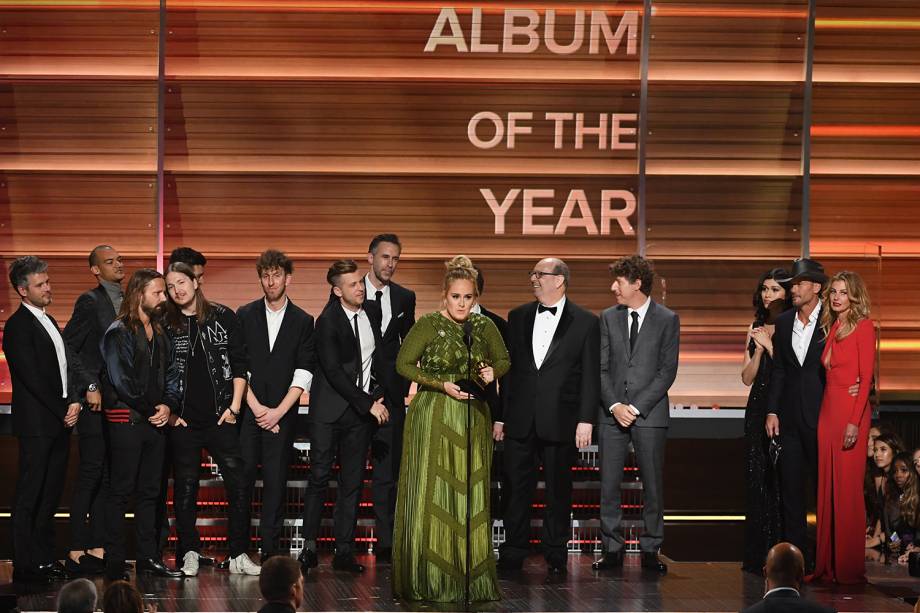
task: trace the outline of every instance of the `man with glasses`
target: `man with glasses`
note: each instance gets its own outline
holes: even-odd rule
[[[508,316],[508,337],[512,368],[503,383],[502,414],[494,416],[494,439],[504,441],[504,468],[508,483],[508,503],[504,518],[506,538],[500,550],[499,569],[518,570],[529,552],[531,503],[541,462],[544,468],[546,506],[541,539],[550,574],[566,574],[567,544],[571,534],[570,515],[572,488],[571,468],[576,459],[576,447],[583,448],[590,444],[599,401],[599,326],[597,317],[565,297],[570,278],[569,266],[557,258],[546,258],[539,261],[528,276],[536,300],[513,309]]]

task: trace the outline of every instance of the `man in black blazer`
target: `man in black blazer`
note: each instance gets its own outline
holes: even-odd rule
[[[791,543],[781,542],[772,547],[767,556],[764,568],[766,592],[762,600],[743,610],[742,613],[835,613],[835,609],[814,603],[803,598],[800,593],[804,578],[804,561],[801,551]]]
[[[817,425],[825,382],[825,371],[821,361],[825,340],[820,321],[823,306],[819,297],[827,278],[822,265],[815,260],[803,258],[793,262],[792,278],[778,281],[791,283],[793,308],[777,317],[773,340],[773,365],[768,398],[768,413],[765,425],[768,437],[778,437],[781,448],[779,464],[784,533],[784,538],[806,553],[807,537],[806,510],[809,491],[815,491],[817,480]]]
[[[635,451],[643,487],[643,530],[639,537],[642,567],[662,573],[667,572],[667,567],[658,557],[664,534],[663,507],[663,468],[670,410],[668,392],[675,379],[678,367],[680,327],[679,317],[668,308],[650,299],[655,274],[650,262],[638,255],[619,259],[610,268],[614,280],[611,287],[618,304],[603,311],[600,318],[601,348],[600,352],[601,400],[598,435],[601,465],[601,527],[604,556],[593,564],[595,571],[622,566],[625,550],[625,536],[622,529],[621,486],[625,461],[631,444]]]
[[[89,253],[89,266],[98,283],[96,287],[82,294],[76,301],[72,315],[64,329],[63,336],[70,349],[79,355],[85,377],[81,387],[86,389],[86,406],[89,410],[82,413],[77,430],[79,437],[79,467],[70,509],[71,547],[64,567],[73,574],[90,574],[104,572],[104,555],[106,494],[103,475],[106,469],[106,449],[103,426],[101,383],[105,364],[100,348],[100,343],[105,332],[114,320],[121,306],[124,294],[122,284],[125,274],[121,255],[110,245],[99,245]]]
[[[294,264],[284,253],[269,249],[259,256],[256,266],[264,296],[238,310],[249,366],[249,379],[240,437],[244,466],[244,479],[252,490],[260,463],[263,485],[260,530],[263,563],[272,556],[281,554],[280,541],[289,462],[291,456],[300,397],[305,390],[309,390],[315,369],[313,317],[294,304],[285,294],[292,277]]]
[[[599,401],[599,330],[597,317],[565,297],[571,274],[567,265],[557,258],[546,258],[537,263],[530,275],[531,286],[537,300],[516,308],[509,313],[509,348],[512,366],[502,393],[503,415],[494,416],[494,439],[504,441],[504,465],[510,488],[508,506],[504,518],[506,538],[500,550],[499,569],[518,570],[529,550],[531,504],[541,459],[544,469],[546,508],[541,539],[550,574],[566,573],[567,545],[571,534],[570,515],[572,488],[571,469],[576,460],[576,447],[583,448],[590,444]]]
[[[414,292],[395,283],[392,278],[396,271],[401,253],[401,244],[396,234],[379,234],[370,241],[367,258],[371,268],[364,278],[365,300],[376,304],[381,315],[381,344],[376,351],[381,379],[385,379],[385,402],[391,419],[376,428],[371,445],[372,461],[372,488],[375,517],[375,535],[377,539],[374,550],[377,562],[390,562],[392,551],[392,537],[406,408],[404,403],[411,383],[396,372],[396,360],[402,341],[415,323],[416,296]]]
[[[327,271],[327,280],[332,287],[333,295],[317,321],[316,332],[317,370],[310,401],[310,477],[304,500],[303,530],[304,546],[299,558],[304,573],[318,564],[316,548],[323,506],[336,454],[340,465],[334,520],[336,546],[333,569],[362,573],[364,569],[354,558],[354,535],[367,455],[374,429],[387,423],[389,415],[383,400],[384,392],[376,376],[379,360],[376,349],[381,346],[380,313],[377,302],[365,302],[365,285],[354,260],[338,260]]]
[[[18,476],[12,514],[14,582],[43,581],[65,577],[65,571],[54,555],[54,516],[64,484],[71,429],[77,421],[81,409],[77,389],[81,376],[78,360],[67,347],[56,321],[45,309],[53,300],[46,262],[34,256],[23,256],[13,261],[9,268],[9,280],[21,299],[21,305],[5,324],[2,345],[12,378],[12,428],[19,441]]]

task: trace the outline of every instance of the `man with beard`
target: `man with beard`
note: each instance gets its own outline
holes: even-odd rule
[[[187,576],[196,576],[199,570],[201,545],[196,525],[201,453],[206,448],[217,464],[225,486],[229,509],[228,543],[230,552],[229,571],[233,574],[259,575],[260,569],[248,558],[249,534],[248,515],[249,495],[243,473],[243,463],[236,424],[246,386],[246,355],[238,319],[231,309],[206,299],[191,267],[182,261],[169,265],[165,275],[170,301],[167,330],[175,348],[175,359],[182,373],[181,410],[171,416],[170,436],[175,473],[174,484],[175,513],[178,538],[177,559],[182,561],[181,571]]]
[[[293,263],[283,252],[269,249],[261,254],[255,266],[264,296],[240,308],[238,314],[246,347],[249,379],[246,395],[247,410],[243,411],[240,436],[247,490],[251,493],[260,464],[263,484],[260,528],[263,563],[272,556],[281,554],[280,540],[289,461],[292,451],[299,400],[303,392],[310,389],[314,371],[313,318],[285,295],[293,273]]]
[[[134,497],[135,515],[137,572],[176,578],[182,574],[165,566],[158,552],[155,519],[165,448],[165,430],[170,414],[179,408],[180,373],[175,363],[173,348],[160,322],[166,303],[166,287],[162,275],[154,269],[142,269],[135,272],[129,281],[118,317],[107,330],[101,343],[105,364],[105,375],[102,380],[103,403],[109,446],[110,491],[107,514],[106,577],[110,579],[126,579],[124,520],[129,497]]]
[[[65,567],[71,574],[89,574],[100,573],[104,570],[105,514],[108,483],[104,475],[106,450],[103,428],[101,382],[105,366],[99,345],[104,333],[115,319],[123,300],[122,282],[125,276],[121,255],[110,245],[99,245],[89,253],[89,266],[98,283],[96,287],[82,294],[76,301],[72,315],[62,334],[70,349],[80,356],[85,380],[82,385],[86,390],[86,406],[89,410],[82,413],[77,430],[79,437],[79,467],[70,509],[71,547]]]
[[[396,488],[399,473],[405,415],[405,401],[410,383],[396,372],[396,359],[403,340],[415,323],[416,293],[392,281],[401,256],[401,245],[396,234],[379,234],[370,241],[367,259],[372,268],[364,278],[365,300],[376,303],[381,314],[381,344],[377,349],[376,355],[379,361],[380,374],[386,387],[384,400],[390,415],[390,420],[377,427],[371,444],[372,464],[372,486],[376,531],[375,557],[378,562],[389,562],[392,554],[392,538],[396,497]]]
[[[12,515],[14,582],[41,582],[65,577],[64,570],[54,555],[54,518],[65,477],[71,429],[77,421],[80,411],[76,388],[79,369],[74,357],[66,346],[56,322],[45,310],[53,299],[46,263],[35,256],[23,256],[13,261],[9,268],[9,280],[22,301],[21,305],[6,322],[2,342],[13,385],[12,408],[12,429],[19,442],[18,474]]]

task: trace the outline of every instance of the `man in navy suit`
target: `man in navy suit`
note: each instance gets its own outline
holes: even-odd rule
[[[800,593],[804,577],[804,561],[801,551],[791,543],[781,542],[772,547],[768,554],[764,568],[766,592],[762,600],[746,609],[741,613],[834,613],[835,610],[804,599]]]
[[[45,309],[52,303],[52,292],[46,263],[35,256],[22,256],[9,266],[9,279],[21,300],[21,306],[5,323],[2,345],[12,377],[12,431],[19,441],[18,477],[12,514],[14,582],[32,582],[63,578],[66,572],[54,555],[54,516],[63,486],[67,463],[71,430],[76,423],[81,409],[77,388],[83,376],[75,355],[67,348],[57,323]]]

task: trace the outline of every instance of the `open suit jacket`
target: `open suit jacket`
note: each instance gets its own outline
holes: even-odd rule
[[[528,436],[534,423],[537,436],[545,441],[564,442],[574,440],[577,423],[596,423],[599,398],[599,330],[597,317],[567,298],[557,328],[542,364],[538,369],[533,356],[532,340],[535,319],[539,302],[535,301],[515,308],[509,314],[508,326],[509,352],[511,356],[511,369],[503,380],[501,415],[493,416],[493,421],[503,421],[506,436],[521,438]]]
[[[632,427],[667,427],[669,423],[669,404],[668,391],[675,379],[678,367],[680,325],[678,316],[672,311],[652,300],[638,334],[635,352],[630,349],[628,308],[622,304],[605,310],[600,317],[601,423],[616,424],[608,408],[616,403],[632,404],[640,413]]]
[[[821,314],[819,314],[803,364],[800,365],[792,348],[793,326],[797,314],[793,308],[777,316],[773,340],[774,354],[767,410],[776,413],[780,421],[780,433],[786,425],[798,428],[801,425],[810,430],[816,430],[826,378],[825,370],[820,360],[824,349],[825,337],[820,325]]]
[[[396,359],[403,340],[408,334],[415,322],[416,296],[414,292],[391,281],[390,285],[391,318],[375,353],[376,364],[381,377],[386,377],[387,381],[386,399],[391,413],[391,417],[403,422],[405,413],[405,399],[408,394],[411,382],[396,373]],[[375,306],[379,316],[376,327],[380,329],[382,316],[377,301],[366,301],[366,305],[371,303]]]

